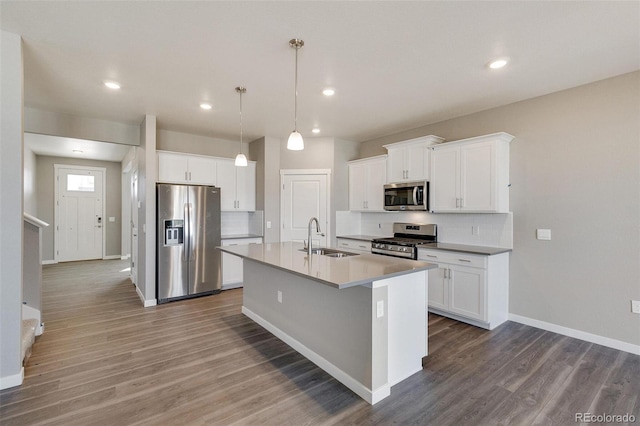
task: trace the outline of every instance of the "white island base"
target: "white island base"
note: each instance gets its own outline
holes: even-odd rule
[[[391,387],[422,369],[422,358],[427,355],[427,272],[422,270],[397,276],[381,277],[367,283],[339,289],[268,264],[244,258],[244,276],[243,313],[292,347],[368,402],[374,404],[390,395]]]

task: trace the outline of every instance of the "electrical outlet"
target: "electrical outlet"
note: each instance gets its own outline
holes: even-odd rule
[[[282,291],[277,291],[277,299],[279,303],[282,303]]]
[[[551,230],[549,229],[537,229],[536,236],[538,240],[551,240]]]
[[[477,235],[475,236],[479,235],[480,231],[480,227],[478,226],[472,226],[472,235]]]
[[[383,317],[384,315],[384,301],[382,300],[378,301],[377,302],[377,310],[376,317],[379,318]]]
[[[632,300],[631,303],[631,307],[632,313],[640,314],[640,301]]]
[[[109,217],[108,220],[110,222],[115,222],[116,220],[116,218],[114,217]]]
[[[269,229],[273,226],[272,225],[271,221],[267,221],[266,224],[266,228]]]
[[[380,229],[381,229],[381,225],[379,222],[378,227]]]

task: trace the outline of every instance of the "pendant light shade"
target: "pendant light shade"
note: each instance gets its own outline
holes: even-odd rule
[[[242,153],[243,139],[242,113],[242,94],[246,92],[246,88],[242,87],[236,87],[235,90],[239,93],[240,101],[240,151],[237,155],[235,159],[235,166],[242,167],[248,166],[247,157]]]
[[[299,39],[294,38],[289,41],[290,47],[294,48],[296,52],[295,57],[295,69],[294,112],[294,129],[288,138],[287,149],[292,150],[304,150],[304,142],[301,134],[297,130],[297,96],[298,92],[297,88],[298,64],[298,50],[304,46],[304,41]]]
[[[294,130],[290,135],[288,139],[287,148],[290,150],[303,150],[304,148],[304,142],[301,134],[298,132]]]
[[[248,164],[247,159],[245,155],[241,153],[238,153],[235,159],[235,166],[244,167],[248,166]]]

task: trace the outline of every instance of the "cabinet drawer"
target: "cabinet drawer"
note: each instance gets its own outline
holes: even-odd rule
[[[371,242],[367,241],[356,240],[340,238],[337,238],[337,243],[339,248],[354,250],[364,252],[371,252]]]
[[[460,252],[426,249],[419,249],[418,254],[418,259],[426,261],[447,263],[449,264],[474,267],[486,269],[487,265],[487,257],[482,255],[477,255]]]

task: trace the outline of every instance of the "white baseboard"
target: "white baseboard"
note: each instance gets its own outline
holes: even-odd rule
[[[317,353],[312,350],[299,341],[278,328],[268,321],[244,306],[242,306],[242,313],[263,327],[297,351],[350,389],[359,396],[372,405],[390,395],[390,385],[386,384],[374,390],[371,390]]]
[[[42,265],[45,265],[55,264],[59,263],[55,260],[43,260],[42,263]]]
[[[509,316],[509,320],[559,334],[578,339],[608,347],[630,353],[640,355],[640,346],[610,338],[593,334],[546,322],[510,313]]]
[[[23,383],[24,379],[24,367],[21,367],[20,373],[13,375],[4,377],[0,377],[0,390],[7,389],[13,387],[19,386]]]
[[[120,256],[121,261],[122,260],[126,260],[130,258],[130,254],[124,256]]]
[[[29,319],[37,319],[38,325],[35,330],[35,335],[37,336],[41,335],[44,331],[44,324],[41,319],[41,312],[38,310],[28,305],[24,304],[22,306],[22,320]]]
[[[121,255],[110,255],[108,256],[103,256],[102,260],[117,260],[115,259],[121,260]]]
[[[136,292],[142,302],[144,307],[148,307],[155,306],[157,305],[157,301],[158,300],[154,299],[147,300],[140,290],[136,284],[135,286]]]

